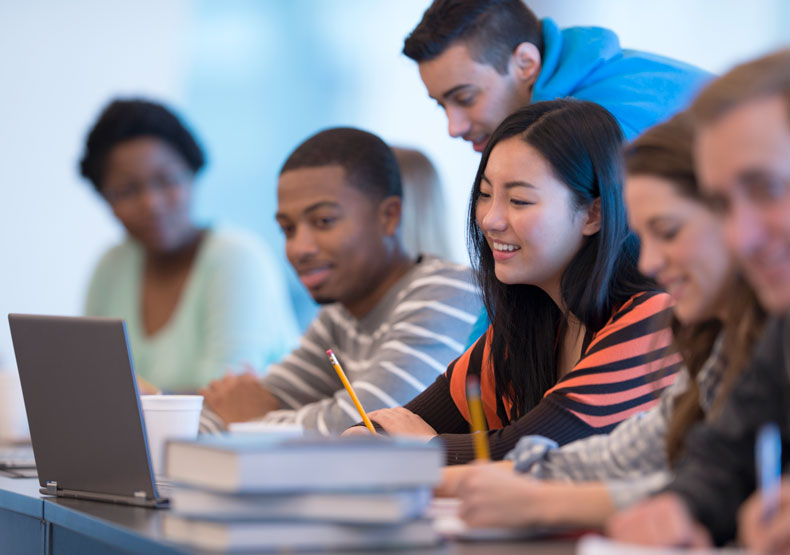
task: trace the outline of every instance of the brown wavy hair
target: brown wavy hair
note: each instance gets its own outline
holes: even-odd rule
[[[684,360],[690,378],[688,388],[676,398],[666,436],[666,449],[670,464],[674,464],[682,452],[687,432],[693,424],[705,418],[705,414],[700,404],[697,376],[712,352],[716,340],[722,332],[727,336],[723,354],[726,367],[712,410],[717,410],[749,357],[766,318],[753,289],[738,275],[730,286],[724,321],[714,318],[691,325],[683,325],[674,317],[672,324],[675,343]],[[684,112],[664,123],[648,130],[625,148],[625,167],[628,175],[650,175],[669,181],[680,195],[699,203],[707,202],[695,178],[692,153],[694,130],[691,114]]]
[[[690,110],[696,127],[703,126],[714,122],[740,105],[753,100],[775,96],[779,96],[786,102],[788,119],[790,116],[790,48],[784,48],[737,66],[704,87],[692,104]]]

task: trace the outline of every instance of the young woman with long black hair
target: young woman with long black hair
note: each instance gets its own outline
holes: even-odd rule
[[[615,119],[602,107],[585,101],[559,100],[532,104],[510,115],[493,134],[483,154],[474,184],[469,213],[469,249],[492,324],[486,333],[433,384],[404,407],[376,411],[370,415],[388,434],[439,436],[446,446],[448,464],[466,463],[475,458],[465,388],[468,375],[479,375],[492,459],[501,459],[524,434],[541,434],[562,444],[596,433],[606,433],[628,416],[652,407],[661,391],[672,382],[681,358],[671,350],[670,299],[637,270],[638,242],[628,229],[622,197],[621,132]]]

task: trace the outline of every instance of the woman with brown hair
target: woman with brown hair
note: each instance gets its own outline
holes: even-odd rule
[[[403,192],[401,223],[401,231],[404,247],[411,258],[415,259],[421,255],[430,254],[447,260],[452,259],[446,216],[447,206],[443,194],[442,183],[435,165],[422,151],[411,148],[392,146],[401,173]]]
[[[734,262],[725,247],[721,226],[700,192],[693,172],[691,124],[684,113],[650,130],[627,147],[625,154],[627,175],[625,191],[630,223],[641,239],[640,270],[655,279],[673,297],[675,338],[687,368],[654,409],[624,421],[609,436],[594,436],[557,449],[555,444],[537,436],[524,438],[508,458],[515,461],[515,471],[544,481],[525,480],[504,464],[472,467],[460,477],[454,492],[462,499],[461,516],[472,526],[500,526],[513,527],[540,524],[600,527],[612,513],[660,489],[669,479],[672,466],[682,450],[684,439],[692,424],[713,414],[751,351],[765,318],[753,293],[735,273]]]

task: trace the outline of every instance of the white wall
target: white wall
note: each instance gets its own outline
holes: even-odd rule
[[[561,26],[592,25],[608,27],[618,32],[623,47],[650,51],[689,62],[716,73],[723,73],[735,63],[755,57],[784,44],[790,44],[790,2],[782,0],[663,0],[659,2],[647,0],[526,0],[538,14],[554,18]]]
[[[32,312],[54,314],[79,314],[86,281],[100,251],[119,237],[121,233],[91,189],[78,178],[76,168],[87,126],[110,96],[119,93],[146,93],[179,102],[182,78],[180,40],[190,5],[182,0],[119,2],[83,0],[76,2],[19,2],[4,0],[0,4],[0,368],[15,366],[6,322],[8,312]],[[156,25],[150,26],[151,14],[156,13]]]
[[[790,2],[783,0],[663,0],[659,2],[648,0],[526,0],[538,17],[551,17],[562,27],[577,25],[596,25],[610,28],[618,33],[623,47],[650,51],[683,60],[717,73],[725,71],[736,63],[790,43]],[[410,144],[429,152],[439,165],[451,205],[449,212],[456,247],[461,256],[465,255],[464,238],[468,194],[479,159],[468,144],[447,135],[446,120],[440,108],[427,97],[415,64],[403,56],[384,49],[384,44],[401,41],[419,20],[428,1],[399,1],[397,11],[382,3],[367,3],[367,16],[371,22],[386,22],[386,25],[370,24],[363,29],[364,43],[377,47],[361,49],[360,44],[342,40],[350,34],[353,23],[335,28],[336,41],[347,46],[342,52],[360,66],[365,88],[358,114],[360,121],[373,122],[372,127],[392,142]]]
[[[199,41],[207,50],[195,51],[196,35],[212,28],[194,17],[213,0],[137,0],[130,2],[33,0],[28,2],[0,0],[0,367],[13,365],[6,316],[8,312],[79,314],[87,278],[100,251],[120,237],[120,231],[89,187],[77,177],[76,164],[86,129],[104,103],[113,95],[141,93],[182,106],[196,95],[188,90],[193,63],[212,52],[210,34]],[[291,1],[304,2],[299,18],[310,17],[318,47],[336,61],[344,79],[342,105],[334,98],[331,122],[369,128],[390,142],[421,147],[434,158],[446,183],[449,215],[458,258],[463,260],[466,201],[478,158],[465,143],[447,137],[445,115],[427,97],[414,64],[400,54],[403,39],[420,18],[429,0],[279,0],[284,11]],[[539,15],[554,17],[560,25],[587,24],[605,25],[619,32],[623,46],[649,50],[720,71],[741,60],[790,42],[790,2],[779,0],[662,0],[537,0],[529,3]],[[283,130],[305,107],[273,102],[265,111],[274,134]],[[310,67],[310,52],[298,52],[308,101],[319,107],[325,99],[320,84],[308,81],[320,68]],[[244,187],[274,187],[270,170],[233,189],[233,194],[244,194]],[[237,1],[210,5],[241,16],[256,3]],[[187,119],[202,122],[207,101],[204,97]],[[205,178],[211,203],[218,202],[210,168]],[[237,58],[252,65],[261,61],[246,51]],[[271,43],[277,55],[287,59],[289,49]],[[233,33],[233,26],[218,25],[216,33]],[[289,29],[260,30],[288,37]],[[272,74],[268,87],[277,88],[278,75]],[[235,41],[217,36],[225,49]],[[242,37],[236,43],[240,49],[250,42]],[[221,109],[224,98],[217,98],[215,109]],[[233,51],[215,54],[233,57]],[[278,166],[281,158],[266,162]]]

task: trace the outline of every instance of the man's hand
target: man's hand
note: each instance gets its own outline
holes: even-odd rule
[[[673,547],[709,548],[712,544],[709,532],[692,518],[685,504],[679,496],[671,493],[663,493],[614,516],[608,523],[608,533],[613,539],[628,543]]]
[[[790,478],[786,477],[782,482],[779,503],[779,510],[771,518],[765,519],[761,492],[757,491],[742,505],[738,517],[738,530],[740,543],[751,551],[753,550],[759,553],[790,553]]]
[[[393,435],[422,436],[429,438],[436,436],[436,431],[421,418],[412,412],[402,407],[397,407],[389,409],[381,409],[369,413],[369,418],[382,426],[388,434]]]
[[[261,417],[274,410],[280,408],[279,400],[260,384],[258,376],[249,371],[239,375],[228,374],[224,378],[212,381],[208,386],[200,391],[204,398],[205,405],[213,411],[227,424],[234,422],[241,422]]]
[[[162,393],[160,389],[140,376],[136,375],[138,390],[141,395],[158,395]]]

